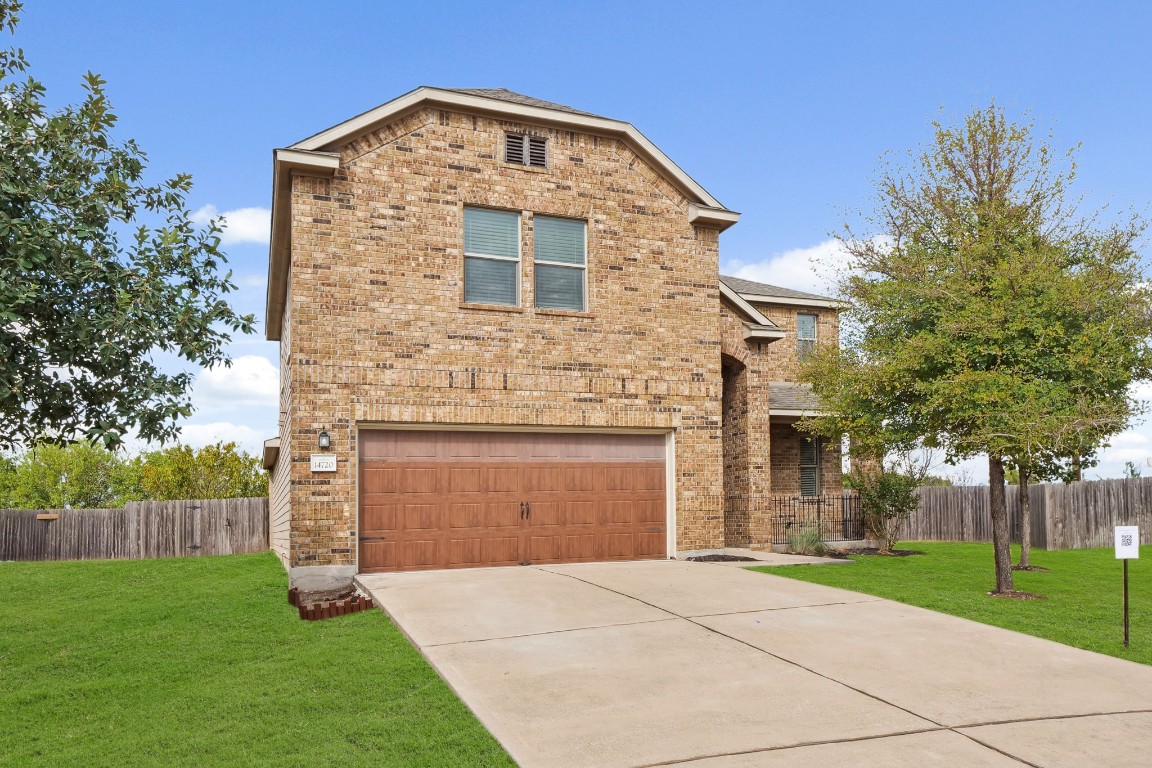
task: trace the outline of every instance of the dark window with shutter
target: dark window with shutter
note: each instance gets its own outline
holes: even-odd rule
[[[547,140],[543,138],[526,136],[518,134],[506,134],[505,153],[505,160],[509,163],[534,167],[547,167]]]
[[[799,450],[800,490],[801,496],[809,497],[818,496],[820,492],[819,474],[820,452],[819,438],[810,436],[802,436],[800,440]]]

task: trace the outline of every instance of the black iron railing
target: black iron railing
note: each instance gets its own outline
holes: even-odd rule
[[[789,544],[789,537],[797,534],[809,526],[819,526],[824,541],[857,541],[865,538],[865,529],[858,496],[851,495],[823,496],[790,496],[773,498],[773,523],[772,528],[773,544]]]

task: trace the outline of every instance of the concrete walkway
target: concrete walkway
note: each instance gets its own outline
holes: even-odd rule
[[[869,596],[709,563],[650,561],[370,575],[358,578],[522,768],[682,765],[703,768],[854,766],[1148,766],[1152,752],[1152,668]]]

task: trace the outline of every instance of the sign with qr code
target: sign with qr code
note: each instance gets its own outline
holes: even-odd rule
[[[1115,529],[1115,557],[1118,559],[1139,559],[1139,531],[1137,526],[1117,526]]]

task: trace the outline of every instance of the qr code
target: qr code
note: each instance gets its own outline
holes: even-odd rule
[[[1121,547],[1129,547],[1133,546],[1133,536],[1130,534],[1122,534],[1120,537],[1120,541]]]

